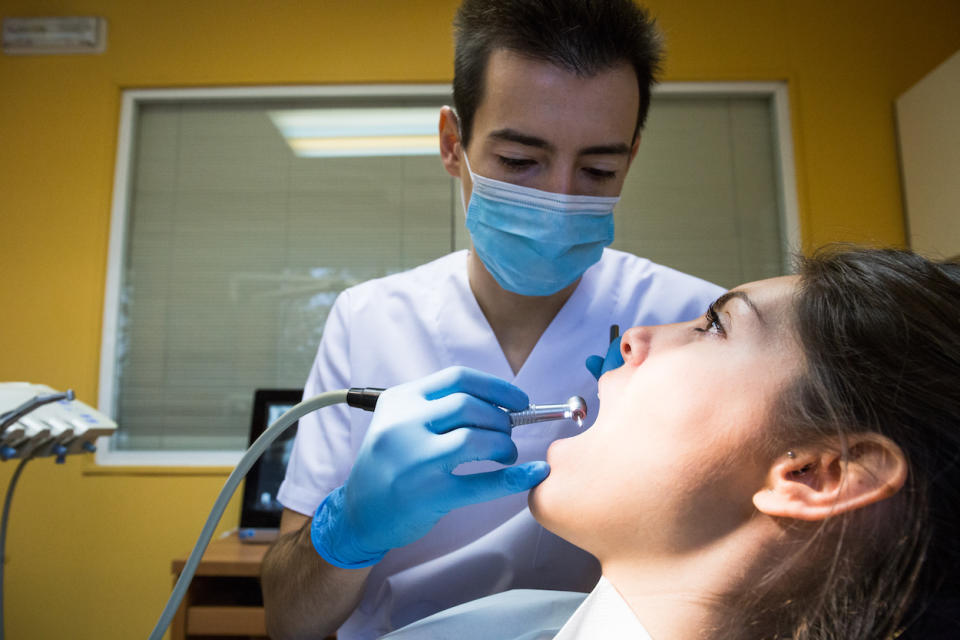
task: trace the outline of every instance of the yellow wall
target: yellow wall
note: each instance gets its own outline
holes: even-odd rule
[[[71,387],[90,403],[96,398],[109,217],[120,95],[122,88],[319,83],[449,82],[451,75],[450,23],[456,0],[315,0],[310,2],[247,0],[2,0],[1,16],[100,15],[109,19],[109,48],[100,56],[0,57],[0,379],[42,382],[61,389]],[[667,80],[789,80],[803,237],[807,248],[834,239],[900,244],[904,239],[892,100],[960,47],[960,4],[953,0],[724,0],[651,0],[668,37]],[[169,590],[169,560],[189,548],[226,474],[148,475],[91,473],[91,464],[73,459],[61,467],[43,459],[27,466],[13,505],[6,582],[7,629],[11,638],[143,638],[154,623]],[[14,464],[0,464],[0,487],[5,487]],[[236,523],[235,506],[225,520]]]

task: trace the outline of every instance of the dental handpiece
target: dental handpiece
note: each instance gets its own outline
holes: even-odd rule
[[[585,401],[580,396],[573,396],[564,404],[540,405],[532,404],[526,409],[509,413],[511,425],[512,427],[540,422],[564,419],[574,420],[581,429],[583,425],[583,421],[587,416],[587,407]]]
[[[525,409],[509,413],[511,427],[541,422],[565,419],[575,420],[581,429],[587,416],[587,406],[582,397],[573,396],[565,404],[539,405],[531,404]],[[374,411],[378,398],[385,389],[370,387],[361,388],[355,387],[349,389],[347,395],[347,405],[369,411]]]

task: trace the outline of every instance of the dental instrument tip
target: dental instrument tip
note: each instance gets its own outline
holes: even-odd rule
[[[584,421],[587,416],[587,406],[582,397],[573,396],[565,404],[541,405],[531,404],[527,409],[509,413],[512,427],[540,422],[564,419],[574,420],[581,429]]]

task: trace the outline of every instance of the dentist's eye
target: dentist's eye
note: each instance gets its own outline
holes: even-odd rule
[[[616,177],[616,171],[601,169],[593,167],[585,167],[583,170],[590,178],[596,181],[605,181],[610,180]]]
[[[520,158],[498,155],[497,158],[500,164],[509,170],[514,171],[518,171],[526,169],[536,164],[536,161],[528,158]]]
[[[717,335],[721,337],[727,335],[723,325],[720,321],[719,316],[715,308],[711,305],[706,312],[704,321],[706,326],[702,327],[698,327],[693,330],[702,333],[707,333]]]

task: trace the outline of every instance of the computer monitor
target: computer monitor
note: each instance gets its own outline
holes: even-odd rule
[[[240,517],[239,538],[245,542],[270,542],[277,537],[283,507],[277,500],[277,492],[284,477],[298,423],[294,423],[276,439],[253,466],[246,476]],[[270,425],[286,411],[302,400],[303,389],[259,389],[255,391],[248,445],[252,444]]]

